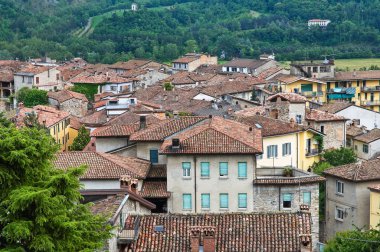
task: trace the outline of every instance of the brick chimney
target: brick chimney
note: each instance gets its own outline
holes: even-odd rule
[[[293,128],[295,127],[295,122],[294,118],[291,118],[290,121],[290,127]]]
[[[199,252],[200,242],[200,233],[201,233],[199,228],[195,227],[190,227],[190,240],[191,252]]]
[[[136,179],[132,179],[130,184],[130,188],[129,189],[133,192],[137,194],[138,182],[138,180]]]
[[[128,188],[131,180],[131,176],[127,175],[122,175],[120,178],[120,188],[123,189],[130,189]]]
[[[216,250],[216,240],[215,231],[215,227],[208,227],[203,230],[203,251],[206,252],[215,252]]]

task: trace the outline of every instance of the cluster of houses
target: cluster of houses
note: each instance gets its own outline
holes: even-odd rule
[[[15,112],[13,118],[18,127],[25,126],[27,116],[34,113],[39,123],[45,126],[61,148],[53,164],[60,170],[85,164],[89,168],[81,178],[84,202],[94,202],[93,213],[106,214],[114,228],[114,236],[108,241],[106,251],[314,251],[338,232],[356,227],[375,229],[380,219],[380,127],[380,71],[335,72],[333,60],[319,62],[292,62],[290,70],[282,68],[273,55],[261,55],[259,59],[236,59],[219,66],[216,58],[209,55],[190,53],[178,59],[170,66],[149,60],[136,59],[111,65],[90,64],[79,58],[60,64],[45,59],[31,62],[0,61],[0,110]],[[322,177],[313,173],[313,165],[319,162],[323,151],[343,147],[353,148],[360,162],[327,169]],[[46,90],[49,104],[28,108],[17,101],[17,92],[24,87]],[[69,151],[80,127],[86,127],[92,139],[82,151]],[[319,183],[326,183],[326,210],[324,222],[319,219]]]

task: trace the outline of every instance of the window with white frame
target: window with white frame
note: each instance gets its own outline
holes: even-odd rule
[[[298,124],[302,124],[302,115],[296,115],[296,123]]]
[[[228,162],[220,162],[219,165],[219,173],[220,177],[228,177]]]
[[[182,162],[183,176],[184,177],[189,178],[191,175],[191,163],[189,162]]]
[[[290,209],[292,205],[292,194],[290,193],[284,193],[282,196],[283,204],[283,208],[286,209]]]
[[[278,156],[278,152],[277,149],[278,149],[277,145],[270,145],[268,146],[267,147],[267,158],[273,158]]]
[[[339,207],[336,207],[335,214],[335,219],[341,221],[343,221],[344,217],[344,209]]]
[[[368,145],[367,144],[363,144],[363,153],[368,153],[369,152],[368,149]]]
[[[282,144],[282,155],[284,156],[291,155],[291,143],[284,143],[286,144]]]
[[[341,181],[337,180],[336,183],[336,193],[339,194],[344,194],[344,183]]]

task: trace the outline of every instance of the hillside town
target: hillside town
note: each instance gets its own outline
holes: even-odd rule
[[[257,59],[235,58],[220,64],[218,57],[200,53],[188,53],[168,64],[142,59],[134,59],[113,64],[91,64],[80,58],[59,62],[46,57],[27,61],[0,60],[0,110],[17,128],[36,127],[44,129],[60,147],[53,161],[54,168],[65,171],[85,164],[86,171],[80,176],[82,203],[91,203],[92,213],[106,216],[113,229],[103,251],[189,251],[193,252],[240,251],[323,251],[325,245],[340,232],[360,228],[364,230],[379,229],[380,219],[380,70],[337,72],[333,59],[306,61],[293,61],[288,69],[277,62],[274,54],[263,54]],[[329,20],[310,20],[308,25],[328,26]],[[337,156],[348,152],[353,162],[338,160]]]

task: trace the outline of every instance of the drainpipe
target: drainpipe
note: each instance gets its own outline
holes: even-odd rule
[[[194,201],[195,213],[197,213],[197,160],[196,156],[193,157],[194,167]]]
[[[296,138],[296,166],[298,170],[299,168],[298,164],[299,160],[299,133],[297,133],[296,136],[297,140]]]
[[[279,186],[278,198],[279,202],[278,207],[278,211],[281,211],[281,186]]]

